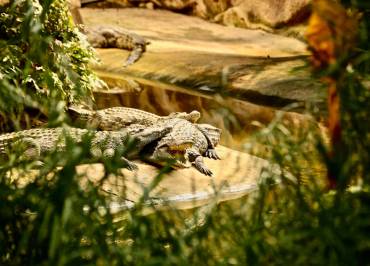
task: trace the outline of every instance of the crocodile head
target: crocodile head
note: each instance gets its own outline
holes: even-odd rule
[[[215,148],[220,141],[221,133],[221,129],[215,127],[208,124],[196,124],[196,126],[188,127],[189,133],[186,128],[187,123],[180,123],[175,126],[172,131],[160,140],[156,145],[156,147],[153,153],[154,157],[159,157],[164,158],[175,159],[176,163],[182,166],[183,164],[190,165],[189,159],[187,154],[189,150],[193,150],[197,153],[201,154],[205,151],[201,149],[208,147],[207,140],[203,135],[204,133],[209,139]]]
[[[160,140],[155,149],[152,155],[152,157],[162,161],[169,160],[173,160],[173,167],[178,168],[184,168],[192,166],[187,157],[186,153],[187,149],[192,148],[194,144],[193,141],[185,139],[181,140],[175,140],[170,134]]]
[[[155,149],[155,150],[152,155],[152,158],[156,158],[154,159],[160,161],[172,160],[173,162],[172,167],[177,168],[186,168],[191,167],[191,163],[188,159],[186,155],[186,150],[185,146],[179,147],[176,148],[167,146],[162,146],[162,147]]]
[[[168,118],[177,118],[184,119],[192,123],[196,123],[200,118],[200,112],[193,110],[195,111],[189,112],[191,113],[183,112],[175,112],[168,115]]]

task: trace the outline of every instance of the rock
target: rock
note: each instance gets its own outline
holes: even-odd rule
[[[214,173],[214,177],[208,177],[201,174],[193,168],[179,169],[164,175],[160,183],[148,196],[156,201],[154,202],[161,205],[165,203],[180,209],[192,208],[196,206],[204,205],[213,200],[222,201],[241,197],[257,189],[263,168],[270,169],[274,167],[265,160],[245,153],[234,151],[220,145],[217,149],[222,159],[221,162],[208,159],[204,159],[206,163]],[[139,167],[139,171],[135,173],[125,170],[121,170],[125,177],[117,180],[112,178],[103,184],[103,189],[113,193],[116,202],[137,202],[139,198],[143,195],[143,189],[150,187],[155,178],[158,174],[158,168],[144,163],[137,162]],[[103,177],[102,166],[97,164],[92,167],[83,166],[79,171],[86,173],[88,177],[98,181]],[[229,167],[225,168],[222,160],[226,160]],[[279,173],[278,169],[274,169],[275,173]]]
[[[196,1],[194,0],[163,0],[161,1],[157,1],[153,2],[153,9],[155,4],[156,6],[154,7],[159,8],[166,9],[179,12],[187,12],[193,9],[196,4]]]
[[[196,0],[192,14],[199,17],[209,20],[213,20],[215,16],[224,12],[235,5],[235,1],[231,0],[220,0],[216,1],[210,0]]]
[[[240,197],[257,189],[262,170],[264,168],[271,169],[278,174],[280,169],[275,169],[266,160],[244,153],[234,151],[222,146],[218,146],[217,150],[222,159],[217,161],[205,158],[205,162],[214,173],[213,177],[203,175],[193,168],[174,170],[169,173],[162,176],[161,181],[149,194],[146,203],[153,203],[158,206],[168,205],[180,209],[186,209],[206,204],[212,201],[221,201]],[[111,211],[115,212],[132,207],[134,203],[138,202],[143,195],[145,190],[153,186],[159,173],[159,168],[144,163],[140,161],[134,161],[138,166],[138,170],[134,172],[123,169],[119,170],[116,175],[110,175],[101,182],[105,172],[102,164],[90,164],[78,165],[76,169],[83,188],[86,184],[87,179],[88,180],[100,185],[102,193],[107,193],[111,200]],[[28,170],[27,175],[13,171],[9,177],[13,180],[17,180],[19,185],[25,185],[38,177],[38,170]],[[225,167],[226,159],[228,167]]]
[[[69,10],[72,16],[73,20],[76,25],[83,24],[82,18],[80,14],[79,9],[81,6],[81,1],[79,0],[69,0],[67,1]]]
[[[225,25],[231,25],[246,28],[270,30],[287,26],[298,24],[303,22],[307,19],[310,12],[310,6],[311,0],[261,0],[249,0],[247,1],[239,1],[232,7],[221,13],[217,14],[214,18],[216,21]]]
[[[8,0],[0,0],[0,6],[4,6],[9,4],[11,2]]]
[[[81,6],[81,1],[79,0],[69,0],[67,1],[70,8],[80,8]]]
[[[89,7],[108,8],[117,8],[132,7],[132,5],[129,0],[103,0],[105,1],[97,0],[81,0],[81,6],[85,7]]]
[[[166,202],[180,209],[193,207],[205,204],[210,201],[216,199],[215,191],[220,192],[217,196],[218,200],[226,200],[240,197],[258,188],[258,182],[263,168],[271,168],[272,166],[265,160],[248,154],[235,151],[219,145],[217,149],[222,159],[221,161],[217,161],[205,158],[205,162],[210,169],[214,172],[214,177],[208,177],[203,175],[193,168],[179,169],[164,175],[159,184],[148,196],[157,203],[161,205]],[[139,168],[137,172],[131,172],[123,168],[121,172],[125,178],[112,176],[104,182],[102,188],[113,196],[115,203],[122,203],[127,206],[127,202],[133,203],[138,201],[143,194],[145,188],[149,188],[158,174],[158,168],[154,166],[136,161]],[[78,173],[83,173],[91,180],[97,182],[104,176],[103,166],[99,164],[83,165],[78,168]],[[228,167],[225,167],[226,159]]]
[[[221,95],[268,106],[281,108],[291,103],[313,103],[319,106],[324,106],[325,98],[325,91],[311,78],[309,69],[301,67],[307,64],[306,59],[307,53],[305,44],[295,39],[284,37],[255,30],[232,28],[210,23],[199,19],[161,10],[131,9],[107,9],[103,10],[89,9],[82,9],[82,15],[86,25],[109,24],[120,26],[143,36],[148,39],[151,43],[140,60],[127,68],[122,68],[122,63],[127,56],[127,51],[115,49],[98,49],[99,56],[102,60],[102,64],[95,67],[99,72],[109,73],[118,77],[122,76],[145,80],[154,80],[163,84],[172,85],[201,93],[205,95]]]
[[[221,0],[165,0],[161,1],[153,0],[109,0],[118,3],[127,2],[135,6],[165,9],[189,14],[226,25],[251,29],[261,29],[270,32],[278,32],[288,34],[293,34],[289,32],[299,33],[302,37],[302,29],[293,26],[304,23],[307,19],[310,13],[310,5],[313,0]],[[284,26],[285,30],[275,30],[283,28]]]

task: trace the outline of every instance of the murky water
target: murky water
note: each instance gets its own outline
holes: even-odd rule
[[[202,116],[199,122],[211,124],[223,130],[221,144],[233,149],[242,150],[242,146],[254,132],[272,121],[276,116],[278,110],[273,108],[254,104],[226,96],[204,94],[187,88],[183,88],[170,84],[165,84],[154,80],[136,79],[138,86],[132,86],[131,78],[125,76],[102,71],[98,71],[99,76],[103,78],[113,90],[95,92],[96,105],[98,109],[106,108],[116,106],[124,106],[136,108],[144,110],[161,115],[167,115],[172,112],[197,110],[201,112]],[[286,123],[293,124],[298,127],[306,124],[310,117],[305,115],[293,112],[284,112],[283,116]]]

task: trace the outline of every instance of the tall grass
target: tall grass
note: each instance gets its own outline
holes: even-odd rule
[[[88,138],[80,145],[67,141],[66,151],[51,154],[44,158],[45,164],[37,173],[30,169],[32,163],[18,162],[16,153],[0,166],[0,264],[5,265],[238,265],[365,265],[369,263],[370,236],[369,147],[369,89],[363,85],[369,77],[368,20],[361,19],[358,38],[349,51],[347,64],[338,65],[334,77],[340,77],[342,145],[340,161],[330,155],[330,141],[326,141],[316,124],[296,129],[288,127],[278,119],[258,133],[250,146],[255,148],[251,152],[268,158],[280,167],[280,175],[266,171],[262,173],[259,190],[248,197],[220,204],[214,203],[182,212],[170,206],[164,211],[157,209],[156,205],[146,205],[149,200],[147,192],[133,207],[114,215],[110,211],[111,198],[102,192],[99,183],[88,181],[81,183],[82,178],[76,171],[76,166],[85,158],[90,146]],[[24,126],[33,112],[47,116],[52,126],[64,120],[63,108],[71,100],[88,97],[93,84],[91,71],[86,64],[92,52],[82,47],[72,24],[64,17],[66,10],[65,0],[49,1],[12,1],[10,5],[1,7],[1,56],[0,72],[2,76],[0,94],[2,127],[7,130]],[[120,166],[113,160],[104,161],[105,179],[112,173],[118,179],[124,178],[118,170]],[[328,174],[334,168],[343,185],[330,189],[326,186]],[[328,76],[328,68],[318,70],[321,77]],[[359,5],[360,10],[368,15],[368,7]],[[153,211],[147,215],[143,208],[149,208]],[[14,117],[16,122],[8,124]]]

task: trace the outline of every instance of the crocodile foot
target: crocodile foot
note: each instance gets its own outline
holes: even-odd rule
[[[37,160],[35,161],[34,162],[34,168],[36,169],[40,169],[45,166],[45,163],[43,161]]]
[[[124,68],[127,67],[131,65],[140,59],[141,56],[144,51],[141,47],[140,48],[136,48],[131,52],[126,60],[123,65]]]
[[[204,156],[215,160],[219,160],[221,159],[217,153],[215,149],[208,149],[205,153],[204,155],[206,155]]]
[[[124,163],[126,168],[130,171],[133,171],[138,170],[138,166],[134,163],[130,161],[124,157],[121,157],[122,162]]]
[[[213,174],[211,170],[206,167],[203,161],[202,157],[198,156],[200,157],[197,157],[193,163],[193,165],[198,171],[207,176],[212,176]]]

